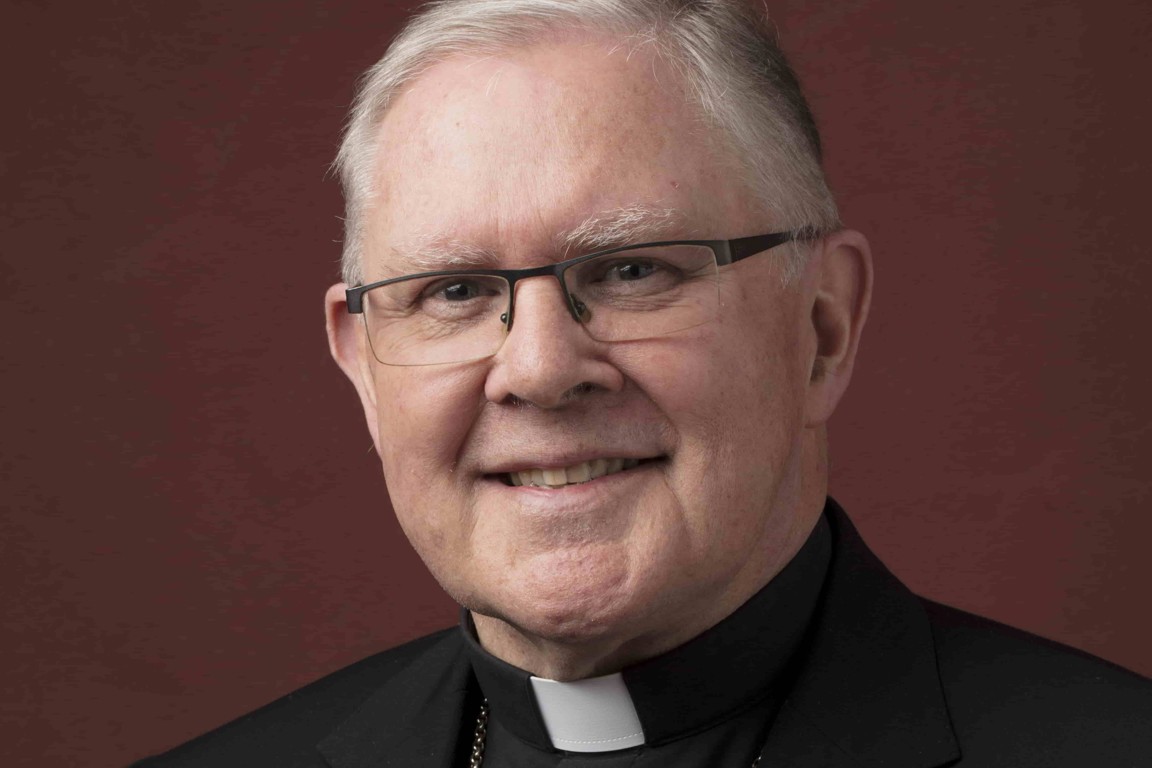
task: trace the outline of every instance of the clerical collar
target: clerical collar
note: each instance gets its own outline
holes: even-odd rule
[[[617,674],[570,683],[546,682],[493,656],[480,646],[470,612],[461,611],[461,625],[473,670],[494,719],[517,738],[539,749],[579,752],[614,750],[644,744],[655,746],[702,731],[771,696],[782,702],[788,688],[790,667],[815,610],[831,556],[831,539],[828,521],[822,516],[802,548],[777,576],[726,619],[676,649],[629,667]]]

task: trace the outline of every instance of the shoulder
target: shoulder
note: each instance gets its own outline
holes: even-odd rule
[[[233,721],[223,725],[166,753],[135,763],[131,768],[178,768],[271,765],[290,767],[314,752],[315,745],[374,692],[437,645],[452,641],[458,633],[456,629],[445,629],[367,658],[339,670]]]
[[[1101,659],[1017,629],[940,604],[924,601],[935,641],[938,670],[949,713],[964,753],[964,763],[1057,766],[1078,764],[1125,765],[1152,758],[1152,681]]]

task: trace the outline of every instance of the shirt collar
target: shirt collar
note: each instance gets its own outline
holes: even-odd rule
[[[461,625],[472,667],[494,718],[513,735],[537,748],[573,751],[601,751],[606,744],[617,749],[642,743],[657,745],[700,732],[766,697],[785,698],[789,684],[792,662],[813,616],[831,557],[831,540],[828,522],[822,515],[802,549],[770,582],[727,618],[678,648],[625,669],[621,673],[570,684],[533,681],[532,675],[491,655],[479,645],[470,613],[461,611]],[[635,741],[635,723],[639,722],[643,741]],[[611,707],[612,717],[595,716],[607,710]]]

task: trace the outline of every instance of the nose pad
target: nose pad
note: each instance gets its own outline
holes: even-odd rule
[[[582,325],[586,325],[590,322],[592,315],[591,311],[585,303],[575,294],[569,294],[570,302],[569,308],[572,315],[575,320]]]

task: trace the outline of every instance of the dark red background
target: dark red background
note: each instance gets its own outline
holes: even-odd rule
[[[174,744],[359,657],[455,620],[453,607],[426,574],[394,523],[353,392],[327,357],[320,298],[337,273],[340,199],[327,173],[355,76],[380,54],[404,9],[381,2],[129,2],[6,3],[0,155],[5,190],[0,220],[3,350],[2,680],[4,765],[110,766]],[[1143,0],[944,3],[892,0],[827,3],[795,0],[772,6],[825,130],[830,173],[848,222],[871,236],[877,260],[877,291],[855,383],[833,426],[834,491],[893,570],[918,591],[1152,673],[1150,420],[1148,334],[1152,266],[1147,251],[1152,16]]]

